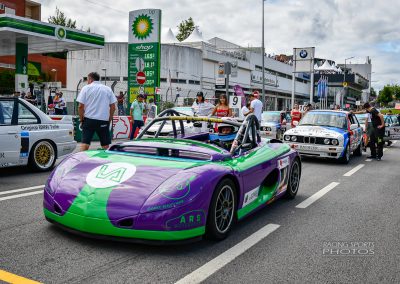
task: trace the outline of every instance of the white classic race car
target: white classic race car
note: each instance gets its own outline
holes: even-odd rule
[[[306,113],[296,128],[292,128],[284,133],[284,142],[290,144],[292,148],[296,149],[300,154],[305,156],[327,158],[337,159],[345,164],[349,162],[351,153],[356,156],[362,156],[362,151],[361,147],[363,131],[355,115],[344,111],[317,110]]]
[[[50,170],[54,165],[57,158],[73,152],[77,144],[74,140],[74,128],[70,121],[65,121],[61,120],[57,121],[53,120],[39,109],[33,105],[26,101],[18,98],[0,98],[0,168],[15,166],[22,166],[29,165],[32,169],[40,171]]]

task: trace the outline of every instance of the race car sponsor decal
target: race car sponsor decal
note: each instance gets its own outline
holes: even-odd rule
[[[286,157],[277,161],[278,165],[278,168],[281,169],[282,169],[288,166],[289,164],[289,157]]]
[[[197,227],[205,224],[206,218],[205,219],[205,214],[203,210],[193,210],[195,211],[190,211],[185,213],[178,217],[171,219],[166,222],[166,228],[171,229],[179,229],[186,228],[184,229],[190,228]]]
[[[101,165],[90,171],[86,178],[86,183],[92,187],[101,188],[106,188],[118,185],[126,181],[134,175],[136,171],[136,166],[131,164],[120,162],[115,163],[109,163]]]
[[[286,167],[280,170],[280,181],[276,195],[279,195],[287,190],[288,181],[288,177],[289,167]]]
[[[196,177],[196,175],[194,175],[181,182],[173,182],[173,184],[168,183],[168,182],[163,184],[161,188],[159,189],[159,193],[163,196],[169,199],[172,199],[177,200],[182,199],[188,195],[191,189],[191,183]]]
[[[25,131],[29,131],[46,130],[50,130],[59,129],[60,127],[59,125],[55,124],[45,125],[47,124],[41,124],[37,125],[23,125],[21,126],[21,130]]]
[[[21,132],[21,142],[20,153],[20,157],[27,158],[29,154],[29,132]]]
[[[245,194],[243,203],[242,208],[246,206],[255,200],[256,200],[259,194],[259,187],[258,187],[251,190]]]

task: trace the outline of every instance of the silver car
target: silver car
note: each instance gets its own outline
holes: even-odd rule
[[[22,166],[29,165],[33,170],[43,171],[50,170],[54,165],[57,158],[73,152],[77,144],[74,140],[74,131],[73,126],[70,121],[55,121],[33,105],[26,101],[18,98],[0,98],[0,168],[15,166]]]

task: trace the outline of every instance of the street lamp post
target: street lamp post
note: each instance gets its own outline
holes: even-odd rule
[[[104,82],[105,86],[107,84],[106,73],[107,68],[106,70],[106,68],[102,68],[102,69],[104,72],[105,73]]]
[[[343,110],[343,105],[345,93],[345,90],[346,86],[345,88],[346,78],[346,61],[350,59],[354,58],[354,56],[350,57],[345,59],[344,72],[343,88],[343,94],[341,100],[341,107]]]
[[[264,4],[265,0],[262,0],[262,93],[263,107],[265,104],[265,60],[264,55],[265,55],[264,36]]]

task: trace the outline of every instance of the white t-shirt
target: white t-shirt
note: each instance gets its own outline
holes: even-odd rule
[[[65,102],[64,97],[63,99],[62,97],[58,99],[58,102],[55,106],[55,108],[59,109],[63,109],[65,106]]]
[[[212,104],[208,102],[200,103],[196,103],[196,101],[195,101],[192,106],[193,112],[198,116],[207,116],[211,114],[215,106]]]
[[[261,101],[257,99],[253,99],[255,100],[251,101],[250,108],[253,108],[254,110],[253,114],[257,117],[258,121],[261,122],[261,117],[263,105]]]
[[[92,119],[107,121],[109,120],[110,106],[118,101],[117,100],[110,87],[104,85],[97,81],[95,81],[90,84],[83,87],[77,99],[78,102],[84,104],[85,108],[84,117]]]
[[[243,106],[241,110],[239,118],[240,117],[242,119],[243,119],[247,116],[244,115],[249,113],[249,108],[248,110],[247,106]]]

